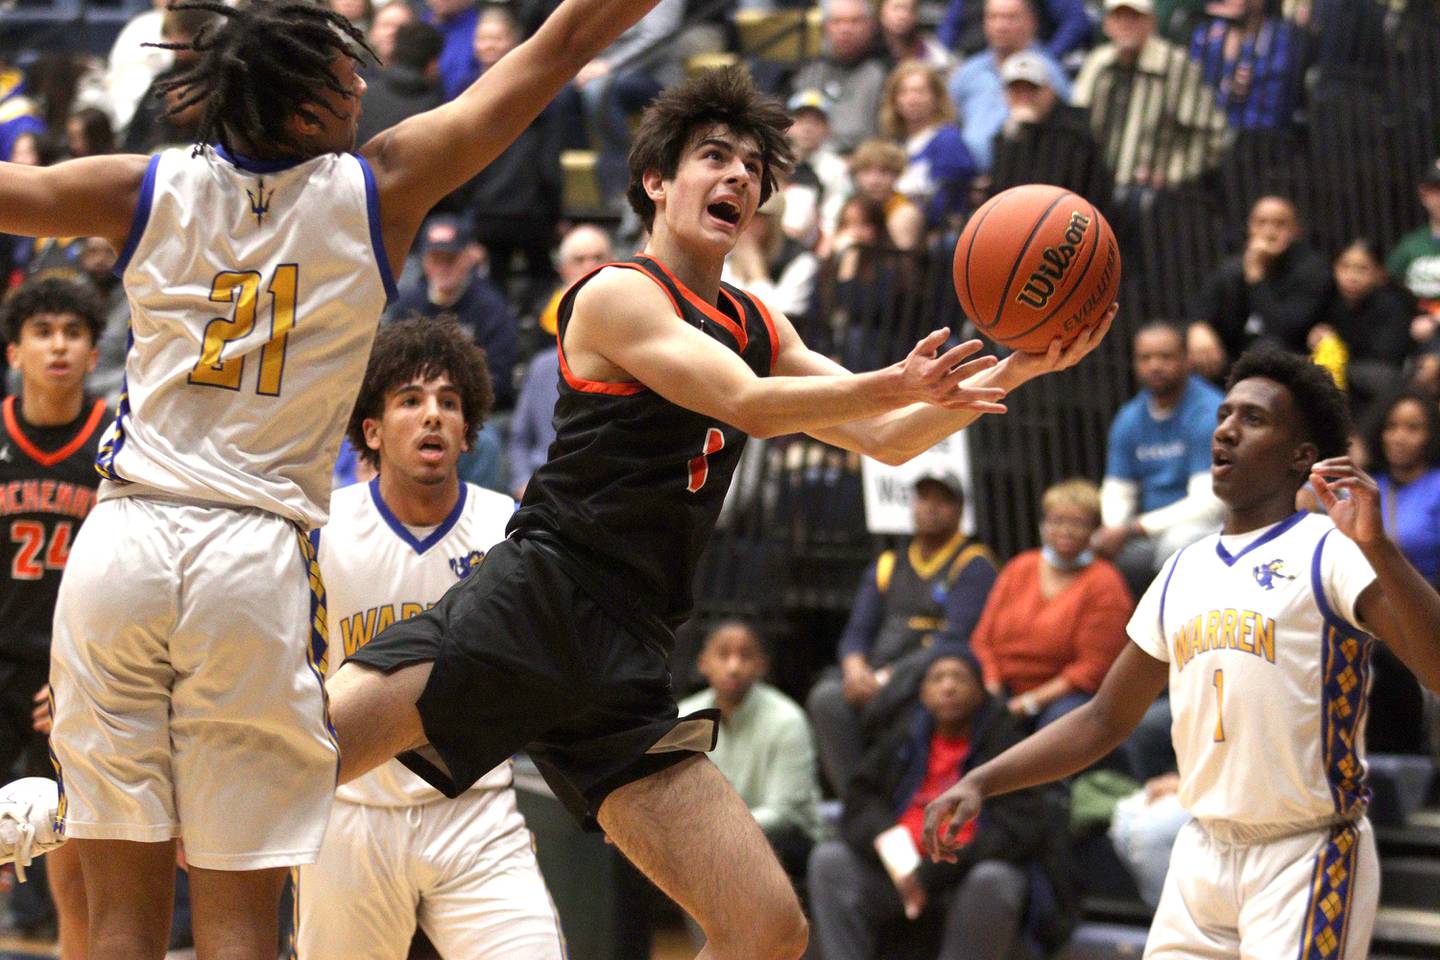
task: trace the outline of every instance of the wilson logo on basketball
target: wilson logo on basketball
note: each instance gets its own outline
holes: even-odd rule
[[[1063,236],[1064,243],[1045,248],[1042,253],[1042,263],[1030,276],[1024,286],[1016,296],[1017,302],[1036,309],[1046,308],[1079,250],[1092,219],[1074,211]]]

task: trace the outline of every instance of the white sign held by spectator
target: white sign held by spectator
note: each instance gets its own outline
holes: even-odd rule
[[[959,477],[965,492],[965,503],[960,528],[969,535],[974,533],[974,518],[970,459],[963,433],[957,433],[941,441],[929,450],[901,466],[894,467],[869,458],[863,458],[862,475],[867,529],[874,534],[913,534],[911,499],[915,480],[928,473],[950,473]]]

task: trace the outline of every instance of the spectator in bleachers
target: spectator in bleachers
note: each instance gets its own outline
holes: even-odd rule
[[[764,302],[769,309],[783,313],[795,323],[802,325],[811,309],[820,262],[812,252],[786,234],[782,225],[785,203],[784,193],[777,191],[758,209],[726,260],[722,279],[745,290]]]
[[[443,37],[433,26],[413,19],[394,30],[384,68],[369,71],[363,105],[357,127],[357,144],[364,144],[377,134],[412,116],[440,105],[444,100],[439,81],[438,62],[443,46]]]
[[[478,77],[479,69],[473,57],[473,38],[478,17],[478,12],[475,0],[424,0],[427,8],[424,19],[441,32],[444,41],[438,64],[438,68],[443,95],[447,101],[455,98]]]
[[[372,0],[327,0],[329,8],[344,17],[363,32],[368,30],[375,12]]]
[[[1379,486],[1382,509],[1388,532],[1414,567],[1431,583],[1440,583],[1440,412],[1434,402],[1417,393],[1403,392],[1394,395],[1378,409],[1368,428],[1365,440],[1371,473]]]
[[[828,112],[831,108],[828,98],[818,90],[804,90],[790,96],[787,106],[793,121],[786,135],[795,156],[794,165],[782,188],[786,201],[783,223],[787,234],[808,248],[814,249],[824,236],[833,231],[840,209],[850,191],[849,167],[830,145]]]
[[[1364,441],[1369,457],[1368,469],[1379,488],[1381,512],[1387,532],[1413,567],[1431,584],[1440,583],[1440,411],[1435,402],[1414,391],[1390,392],[1366,425]],[[1374,676],[1369,694],[1368,748],[1375,752],[1412,753],[1423,743],[1424,704],[1419,683],[1385,644],[1377,644],[1373,664]]]
[[[806,699],[823,768],[832,789],[841,794],[872,740],[912,705],[932,645],[942,638],[966,645],[996,580],[996,563],[988,547],[966,536],[960,529],[964,493],[959,480],[953,474],[933,472],[918,478],[912,491],[913,536],[903,549],[885,550],[864,573],[838,646],[839,666],[828,668]]]
[[[1155,0],[1155,10],[1158,28],[1162,35],[1173,42],[1188,45],[1198,19],[1203,16],[1205,8],[1213,0]]]
[[[553,415],[560,376],[558,352],[549,342],[531,358],[526,371],[510,426],[508,451],[512,494],[520,500],[532,474],[547,458],[549,448],[555,437]],[[595,225],[581,224],[570,229],[560,243],[557,255],[558,285],[537,321],[540,329],[554,337],[557,331],[557,309],[564,294],[578,279],[614,259],[609,235]]]
[[[880,929],[939,911],[941,931],[940,960],[1008,960],[1021,941],[1028,906],[1043,907],[1030,896],[1054,827],[1043,792],[1032,788],[987,800],[986,816],[965,826],[956,863],[937,863],[921,856],[924,806],[966,773],[1023,739],[1023,727],[981,684],[979,666],[964,644],[939,643],[928,652],[917,705],[869,752],[845,791],[840,839],[821,843],[811,855],[808,883],[814,935],[826,960],[881,960]],[[1065,883],[1065,878],[1047,876],[1040,884]]]
[[[709,756],[749,809],[789,876],[803,880],[810,851],[822,832],[818,807],[820,795],[814,746],[804,710],[782,692],[764,682],[771,660],[756,627],[742,620],[726,620],[708,631],[696,665],[708,688],[679,702],[681,716],[708,709],[720,709],[721,721],[716,746]]]
[[[1104,33],[1110,42],[1088,54],[1075,83],[1074,105],[1088,110],[1091,127],[1121,194],[1190,184],[1218,165],[1228,137],[1225,116],[1215,104],[1214,91],[1205,85],[1199,68],[1182,49],[1157,35],[1153,0],[1105,0]]]
[[[512,296],[522,313],[529,314],[532,303],[547,291],[554,277],[550,254],[556,238],[562,188],[557,109],[549,106],[499,155],[462,189],[477,239],[488,251],[491,281]],[[524,40],[512,10],[498,4],[483,7],[476,29],[474,52],[483,74]],[[511,284],[512,260],[523,259],[525,283],[517,292]]]
[[[885,140],[873,139],[862,142],[850,156],[850,168],[855,194],[879,203],[884,210],[889,238],[895,247],[902,250],[912,250],[919,246],[924,232],[925,218],[921,208],[898,190],[897,185],[907,166],[905,151],[898,144]]]
[[[368,43],[375,52],[381,66],[390,67],[396,34],[399,28],[418,19],[413,9],[407,0],[392,0],[376,9],[367,36]]]
[[[1189,351],[1195,371],[1212,380],[1220,380],[1232,360],[1259,340],[1268,340],[1291,352],[1307,352],[1307,335],[1322,315],[1333,289],[1331,270],[1326,258],[1303,243],[1300,214],[1291,199],[1267,195],[1254,203],[1247,221],[1247,241],[1243,252],[1225,259],[1203,286],[1189,330]]]
[[[157,86],[190,68],[199,57],[193,50],[175,51],[172,66],[156,78],[139,102],[129,125],[122,149],[126,153],[150,153],[166,147],[190,143],[204,111],[204,102],[191,104],[178,114],[167,115],[169,108],[185,96],[185,89],[171,90],[162,94]],[[162,38],[166,43],[190,44],[201,30],[212,24],[217,15],[204,9],[167,9],[162,18]]]
[[[109,115],[98,107],[86,106],[71,112],[66,125],[66,158],[74,158],[100,155],[114,152],[116,145],[114,132]]]
[[[1084,112],[1061,101],[1049,83],[1050,73],[1040,54],[1028,50],[1008,58],[1002,71],[1008,114],[995,136],[991,150],[992,162],[988,190],[991,195],[1020,184],[1043,183],[1064,187],[1084,197],[1104,209],[1113,192],[1113,178],[1090,131]]]
[[[1410,330],[1417,309],[1408,291],[1388,279],[1381,257],[1373,243],[1364,238],[1353,241],[1335,258],[1333,270],[1334,293],[1316,325],[1308,333],[1307,344],[1313,354],[1326,338],[1338,338],[1345,350],[1344,385],[1350,394],[1352,407],[1360,417],[1380,395],[1390,392],[1414,345]]]
[[[0,161],[39,164],[39,138],[45,134],[46,125],[35,102],[27,93],[25,76],[19,69],[8,65],[0,58]],[[30,150],[34,150],[34,160],[30,159]]]
[[[152,9],[138,14],[130,20],[117,36],[109,52],[105,86],[116,133],[121,133],[128,127],[137,107],[155,79],[168,70],[174,61],[171,51],[151,46],[162,41],[162,21],[170,0],[152,0]]]
[[[686,0],[660,0],[646,15],[579,71],[554,101],[566,149],[587,149],[593,144],[600,152],[596,172],[602,194],[619,211],[627,208],[623,197],[628,178],[626,159],[630,140],[629,119],[681,73],[676,44],[661,43],[667,38],[672,39],[683,24]],[[643,52],[657,49],[661,52],[641,58]]]
[[[889,63],[892,68],[906,61],[919,61],[946,75],[955,64],[955,57],[933,34],[920,28],[918,0],[881,0],[877,15],[881,38]]]
[[[1131,341],[1134,375],[1142,390],[1118,411],[1110,427],[1106,455],[1107,466],[1101,490],[1101,527],[1090,538],[1095,553],[1114,562],[1124,576],[1133,597],[1142,594],[1165,559],[1180,548],[1218,529],[1223,508],[1211,489],[1212,435],[1223,394],[1208,382],[1189,372],[1185,330],[1159,321],[1142,326]]]
[[[403,317],[414,313],[428,318],[451,313],[485,351],[494,392],[496,409],[509,409],[515,398],[514,370],[517,359],[517,321],[505,296],[478,271],[485,257],[483,249],[474,243],[468,228],[461,219],[447,214],[431,217],[422,229],[420,242],[424,283],[402,290],[388,314]]]
[[[954,106],[945,89],[942,77],[935,69],[920,61],[911,60],[902,63],[893,70],[886,83],[879,119],[881,134],[903,145],[906,156],[906,166],[895,188],[923,210],[926,227],[932,231],[956,221],[968,208],[970,186],[977,170],[955,122]]]
[[[971,637],[971,644],[984,669],[985,686],[994,695],[1003,697],[1010,712],[1042,727],[1089,701],[1126,641],[1125,627],[1135,603],[1120,573],[1109,561],[1096,557],[1088,544],[1100,524],[1100,493],[1092,482],[1078,479],[1061,482],[1046,490],[1042,500],[1041,549],[1022,552],[1003,567]]]
[[[1200,64],[1205,81],[1216,91],[1217,105],[1225,112],[1231,127],[1239,131],[1276,130],[1293,124],[1301,93],[1303,38],[1296,26],[1269,11],[1270,0],[1219,0],[1206,6],[1210,19],[1196,27],[1190,41],[1190,56]]]
[[[1037,19],[1041,34],[1049,38],[1044,48],[1057,62],[1065,59],[1068,54],[1083,50],[1090,37],[1091,24],[1082,0],[1039,0],[1027,0]],[[984,0],[949,0],[937,31],[939,43],[963,57],[967,57],[982,50],[986,45],[984,25]]]
[[[820,90],[829,102],[830,143],[839,153],[846,154],[877,133],[877,118],[887,71],[878,41],[876,16],[868,0],[831,0],[823,13],[824,50],[821,56],[799,70],[792,83],[792,91]]]
[[[951,77],[947,88],[958,109],[965,143],[978,167],[983,171],[991,168],[994,137],[1002,128],[1010,112],[1000,71],[1010,58],[1024,51],[1033,51],[1046,72],[1045,80],[1040,82],[1061,100],[1069,100],[1071,83],[1057,60],[1036,43],[1037,19],[1028,0],[984,0],[984,32],[987,48],[964,61]]]
[[[1420,203],[1427,217],[1427,223],[1402,237],[1387,259],[1386,264],[1390,277],[1406,286],[1419,302],[1420,309],[1430,322],[1422,325],[1417,339],[1427,340],[1435,334],[1436,323],[1440,321],[1440,158],[1425,168],[1417,188]]]

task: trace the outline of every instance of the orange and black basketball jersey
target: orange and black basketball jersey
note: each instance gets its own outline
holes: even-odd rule
[[[737,428],[670,402],[638,382],[607,383],[584,380],[571,372],[562,347],[575,297],[594,272],[568,290],[558,309],[558,342],[562,375],[554,418],[556,436],[546,463],[535,473],[509,529],[511,536],[538,538],[557,546],[571,569],[593,592],[623,590],[627,605],[673,624],[686,618],[692,606],[691,585],[698,560],[710,536],[747,437]],[[772,320],[761,302],[733,286],[722,284],[718,305],[704,302],[655,258],[642,255],[600,268],[640,270],[665,291],[678,317],[738,354],[759,377],[769,375],[778,349]]]
[[[6,627],[0,634],[0,658],[48,663],[53,613],[61,578],[76,532],[93,505],[100,478],[94,465],[99,439],[112,418],[102,400],[86,400],[76,421],[61,426],[37,427],[24,422],[18,399],[11,395],[0,406],[0,534],[0,559],[5,573],[0,578],[0,620]]]

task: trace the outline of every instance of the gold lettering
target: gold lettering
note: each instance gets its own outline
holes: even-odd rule
[[[1261,618],[1257,613],[1256,618],[1256,631],[1255,646],[1257,654],[1264,657],[1271,664],[1275,664],[1275,621],[1270,618]]]
[[[1241,613],[1238,625],[1238,649],[1247,653],[1256,653],[1253,638],[1254,630],[1254,622],[1257,615],[1252,611],[1248,610]]]
[[[410,602],[402,603],[399,619],[403,621],[415,616],[423,612],[425,608],[422,604]]]
[[[1200,648],[1202,652],[1207,652],[1218,648],[1218,632],[1221,620],[1221,615],[1219,611],[1212,610],[1206,614],[1206,622],[1203,642]]]
[[[342,647],[347,658],[370,641],[375,634],[376,608],[371,608],[341,621]]]
[[[1223,611],[1220,631],[1221,647],[1227,649],[1236,649],[1235,631],[1238,615],[1234,609],[1228,608]]]

